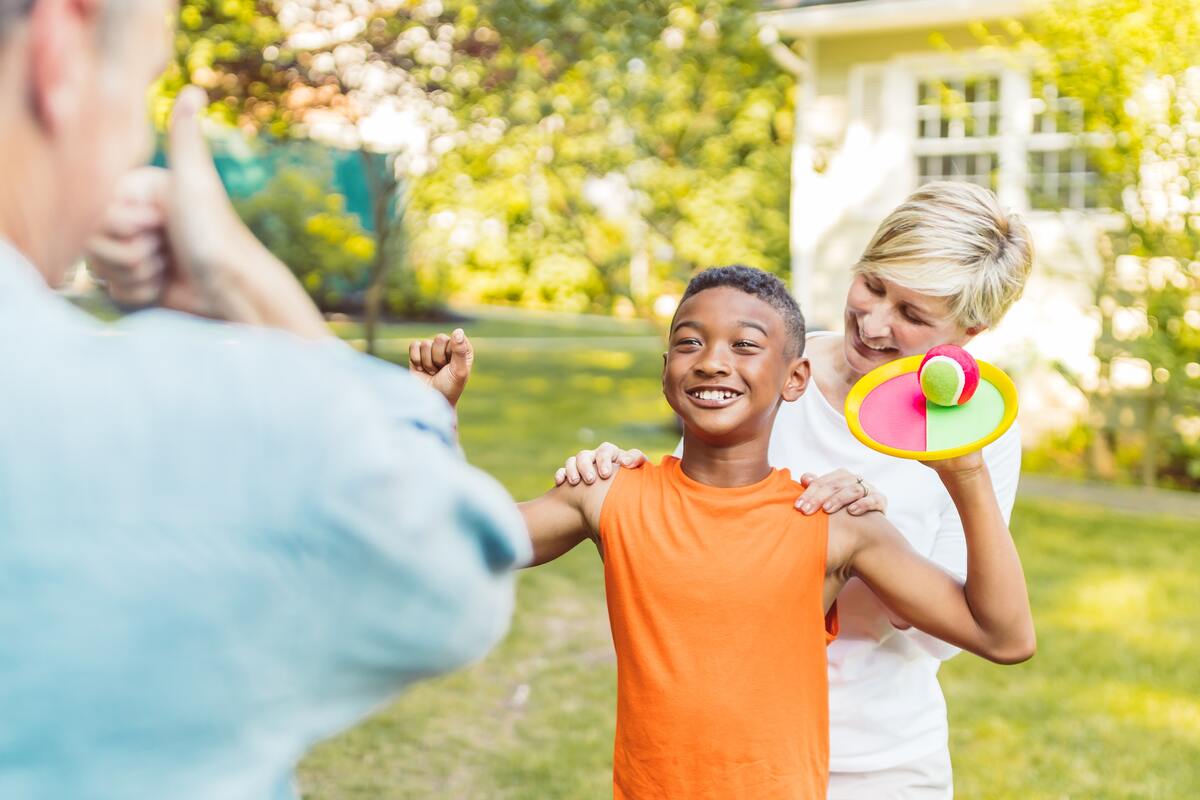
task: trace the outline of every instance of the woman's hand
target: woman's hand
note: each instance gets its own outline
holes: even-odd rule
[[[933,461],[922,461],[921,463],[937,472],[943,483],[972,478],[984,473],[986,469],[986,464],[983,458],[982,450],[977,450],[967,454],[948,459]]]
[[[796,508],[805,514],[813,514],[820,508],[829,513],[834,513],[844,508],[852,515],[856,516],[873,511],[886,512],[887,501],[885,496],[861,477],[843,469],[838,469],[819,477],[813,473],[804,473],[799,480],[806,488],[804,493],[796,502]]]
[[[594,450],[586,449],[567,459],[564,466],[558,469],[555,476],[555,486],[565,483],[576,485],[582,482],[589,485],[595,482],[597,478],[606,479],[613,474],[616,467],[637,467],[649,459],[638,449],[624,450],[606,441]]]

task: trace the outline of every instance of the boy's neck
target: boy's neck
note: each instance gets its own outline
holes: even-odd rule
[[[684,449],[681,467],[688,477],[702,484],[720,488],[730,488],[751,485],[765,479],[771,471],[767,456],[769,439],[765,437],[730,445],[716,445],[705,442],[692,435],[685,428],[684,437]]]

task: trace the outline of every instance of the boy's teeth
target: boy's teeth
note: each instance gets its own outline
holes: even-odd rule
[[[712,390],[703,390],[697,393],[698,399],[711,400],[720,400],[729,399],[736,396],[731,392]]]

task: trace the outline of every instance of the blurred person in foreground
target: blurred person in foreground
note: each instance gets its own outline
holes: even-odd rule
[[[511,567],[528,559],[529,541],[508,494],[460,458],[448,403],[398,368],[360,355],[332,338],[302,290],[236,219],[211,164],[195,119],[204,97],[189,89],[178,101],[170,143],[172,170],[136,172],[123,188],[125,201],[104,217],[120,177],[149,154],[145,91],[169,57],[168,0],[0,0],[0,375],[0,710],[0,798],[34,798],[273,798],[293,797],[292,769],[309,745],[355,722],[412,681],[476,659],[504,633],[512,610]],[[120,273],[110,288],[120,302],[165,304],[109,327],[78,311],[51,291],[92,237],[97,263],[136,256],[140,271]]]

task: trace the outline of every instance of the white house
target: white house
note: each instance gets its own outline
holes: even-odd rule
[[[1071,99],[1058,97],[1053,86],[1037,86],[1028,66],[1010,52],[981,46],[977,24],[999,26],[1021,15],[1029,7],[1017,0],[782,0],[760,14],[761,36],[783,66],[797,74],[796,134],[792,165],[791,246],[794,289],[813,325],[839,330],[849,270],[883,217],[922,182],[945,178],[975,182],[995,190],[1004,206],[1022,214],[1035,234],[1036,266],[1024,297],[996,330],[980,336],[972,351],[1013,371],[1022,387],[1022,427],[1031,438],[1048,428],[1068,424],[1082,408],[1082,398],[1047,366],[1053,359],[1087,370],[1098,325],[1087,312],[1092,303],[1089,275],[1096,269],[1096,231],[1108,218],[1096,208],[1095,178],[1072,127],[1081,111]]]

